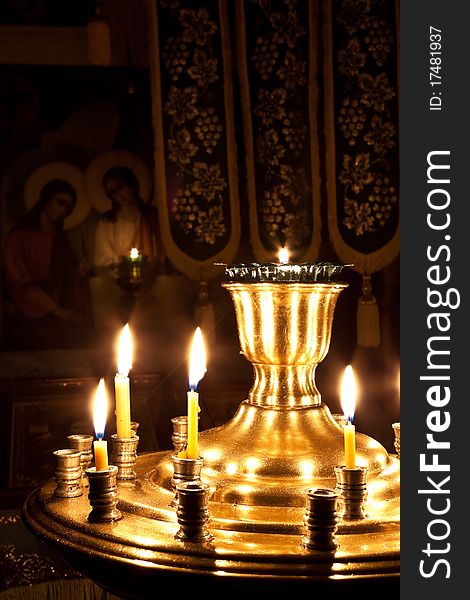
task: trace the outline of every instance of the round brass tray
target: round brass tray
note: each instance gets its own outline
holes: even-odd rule
[[[118,507],[124,517],[120,520],[109,524],[88,523],[87,519],[90,509],[86,488],[80,498],[60,499],[54,496],[55,482],[51,480],[30,495],[23,508],[23,520],[33,532],[47,542],[53,544],[76,569],[106,589],[124,598],[146,598],[142,585],[156,590],[162,585],[173,585],[180,591],[202,590],[259,591],[327,590],[330,596],[352,588],[358,591],[388,590],[399,585],[399,502],[396,490],[399,485],[399,459],[388,455],[385,467],[372,476],[367,504],[368,519],[354,521],[339,521],[337,535],[339,546],[335,553],[307,550],[302,546],[304,506],[281,506],[273,499],[272,506],[225,501],[224,494],[218,502],[216,493],[209,500],[210,519],[207,525],[214,539],[204,543],[181,542],[175,539],[178,526],[175,509],[172,504],[175,495],[171,488],[171,451],[138,455],[136,466],[136,483],[118,483]],[[202,449],[205,438],[212,439],[214,432],[209,430],[200,434]],[[322,479],[322,485],[334,486],[334,482]]]
[[[118,507],[124,518],[109,524],[88,523],[90,505],[86,492],[75,500],[54,497],[55,481],[49,481],[29,497],[23,508],[23,520],[33,532],[59,549],[75,568],[105,588],[127,599],[153,598],[169,585],[172,592],[198,598],[219,593],[224,595],[264,593],[328,593],[328,597],[343,597],[345,590],[370,596],[374,593],[399,595],[400,547],[400,461],[375,440],[359,431],[356,436],[357,465],[367,468],[367,518],[351,521],[339,520],[336,536],[339,546],[334,553],[308,550],[303,545],[306,490],[317,487],[335,489],[335,469],[344,459],[343,428],[335,421],[315,384],[315,368],[328,352],[335,302],[345,285],[338,283],[263,282],[224,284],[234,299],[242,353],[253,365],[255,380],[248,397],[226,424],[199,433],[199,449],[204,462],[200,478],[210,486],[208,528],[213,538],[201,544],[174,539],[179,527],[174,506],[172,450],[137,456],[135,483],[118,483]]]

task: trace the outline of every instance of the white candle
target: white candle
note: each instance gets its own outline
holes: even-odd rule
[[[107,442],[103,439],[104,435],[107,417],[107,397],[104,379],[100,379],[98,387],[95,394],[93,415],[94,427],[97,439],[93,443],[95,466],[96,470],[99,471],[108,469],[108,463]]]
[[[347,424],[343,426],[345,458],[345,465],[347,469],[356,469],[356,463],[355,427],[352,423],[354,417],[357,391],[356,390],[356,384],[353,370],[350,364],[345,369],[341,385],[341,403],[344,415],[347,420]]]
[[[284,264],[289,262],[289,253],[287,249],[288,248],[282,247],[279,252],[278,256],[279,260],[280,263]]]
[[[121,333],[119,341],[118,356],[118,371],[114,380],[115,388],[116,410],[116,426],[118,439],[127,439],[132,437],[131,424],[130,397],[130,381],[128,376],[129,372],[132,367],[132,340],[128,323],[126,324]]]

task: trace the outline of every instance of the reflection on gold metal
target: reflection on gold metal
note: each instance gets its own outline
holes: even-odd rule
[[[394,440],[394,445],[397,455],[398,458],[400,458],[400,422],[396,422],[391,424],[394,432],[395,437]]]
[[[236,585],[274,579],[277,585],[295,583],[315,588],[321,582],[343,581],[348,578],[389,581],[399,576],[400,502],[399,461],[375,440],[360,432],[356,433],[357,465],[368,469],[366,519],[339,520],[335,535],[340,545],[327,565],[303,544],[306,491],[317,488],[334,490],[336,486],[335,466],[344,464],[344,446],[341,420],[334,419],[315,384],[315,369],[328,353],[335,303],[345,285],[337,283],[225,283],[234,303],[242,352],[253,365],[254,383],[245,400],[225,425],[199,432],[199,449],[204,461],[200,480],[209,486],[208,508],[210,517],[207,526],[212,536],[210,544],[184,546],[174,537],[179,528],[174,508],[170,506],[174,497],[172,451],[145,454],[137,457],[135,485],[119,486],[119,508],[124,518],[109,529],[91,534],[86,524],[87,504],[83,497],[67,503],[53,502],[51,485],[47,484],[31,496],[25,508],[25,518],[32,530],[60,545],[67,538],[67,548],[83,572],[112,589],[109,575],[95,573],[92,562],[97,556],[108,562],[110,572],[116,574],[116,560],[121,571],[118,591],[132,595],[133,578],[145,571],[146,577],[158,579],[159,570],[164,569],[166,577],[176,576],[179,588],[185,583],[182,573],[214,575],[214,586],[220,577]],[[152,543],[136,543],[136,531],[140,540],[151,539]]]

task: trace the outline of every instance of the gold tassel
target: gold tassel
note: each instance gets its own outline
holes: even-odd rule
[[[374,348],[380,346],[380,323],[379,308],[375,297],[372,293],[371,278],[369,275],[364,275],[362,282],[362,291],[363,295],[359,298],[357,310],[357,342],[360,347],[370,347]]]
[[[207,281],[201,280],[199,284],[198,303],[195,310],[195,318],[196,326],[200,327],[203,335],[209,346],[213,346],[215,342],[215,335],[216,331],[215,326],[215,317],[213,304],[209,301],[208,286]]]

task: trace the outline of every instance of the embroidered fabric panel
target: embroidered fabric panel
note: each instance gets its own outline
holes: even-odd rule
[[[335,249],[341,260],[355,263],[356,269],[363,273],[371,273],[391,262],[399,253],[399,215],[398,98],[396,29],[397,25],[395,2],[363,0],[337,0],[324,3],[324,13],[326,49],[326,91],[327,134],[328,178],[329,231]]]
[[[228,26],[227,3],[207,0],[196,4],[187,0],[159,0],[155,7],[155,28],[152,47],[153,115],[156,134],[155,160],[157,173],[165,174],[156,183],[156,192],[165,247],[170,259],[186,274],[196,279],[210,276],[214,270],[213,263],[219,261],[230,262],[237,252],[240,234],[236,156],[233,123],[233,101],[231,85],[230,35]]]
[[[241,84],[242,106],[245,134],[247,189],[249,204],[251,244],[257,261],[276,260],[279,248],[285,246],[289,249],[291,260],[315,259],[318,251],[320,236],[319,168],[317,130],[317,102],[318,98],[317,79],[317,3],[292,0],[279,1],[247,0],[237,2],[238,62]]]

